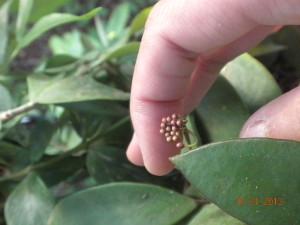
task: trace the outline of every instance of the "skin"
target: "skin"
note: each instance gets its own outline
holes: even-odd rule
[[[300,0],[208,0],[161,0],[155,6],[147,23],[135,69],[132,86],[132,96],[130,106],[131,114],[135,133],[127,151],[127,157],[133,164],[146,167],[149,172],[155,175],[164,175],[172,171],[173,166],[169,158],[180,151],[172,144],[166,143],[164,139],[159,132],[161,118],[174,113],[188,114],[198,105],[215,80],[220,69],[229,61],[253,47],[280,27],[286,25],[300,25]],[[285,139],[300,140],[300,86],[266,105],[253,115],[246,123],[241,133],[241,137],[267,137]]]

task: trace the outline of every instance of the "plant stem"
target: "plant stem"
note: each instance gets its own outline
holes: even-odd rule
[[[0,122],[5,122],[10,120],[16,117],[17,116],[27,112],[30,111],[36,107],[37,103],[31,101],[27,103],[16,108],[0,113]]]

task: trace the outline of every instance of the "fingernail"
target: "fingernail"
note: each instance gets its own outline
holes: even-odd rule
[[[268,132],[268,128],[265,120],[258,120],[254,122],[250,122],[249,125],[247,123],[245,126],[242,130],[240,136],[242,138],[259,137],[266,137]]]

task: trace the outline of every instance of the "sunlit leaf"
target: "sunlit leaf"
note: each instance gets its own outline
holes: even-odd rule
[[[90,76],[86,75],[82,76],[75,76],[77,77],[70,76],[62,79],[60,78],[54,78],[54,79],[41,75],[37,75],[28,77],[28,84],[31,102],[32,101],[43,104],[53,104],[75,102],[80,102],[94,100],[120,100],[124,101],[129,99],[129,94],[121,91],[112,87],[102,84],[96,81]]]

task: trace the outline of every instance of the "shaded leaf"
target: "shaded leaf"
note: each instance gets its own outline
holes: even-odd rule
[[[5,87],[0,84],[0,113],[7,110],[11,109],[13,106],[13,100],[9,92],[6,87]]]
[[[19,0],[19,6],[18,15],[16,23],[16,33],[17,41],[20,41],[22,37],[26,31],[26,27],[30,16],[33,4],[33,0]]]
[[[127,158],[124,150],[119,148],[108,146],[98,146],[100,145],[92,147],[89,151],[87,157],[86,165],[90,175],[100,184],[108,183],[112,182],[121,181],[133,181],[144,180],[151,176],[143,169],[133,165],[129,162]]]
[[[285,50],[286,50],[286,47],[284,45],[280,45],[270,41],[263,43],[254,48],[250,51],[250,54],[256,57],[260,57],[265,55],[272,54]]]
[[[214,204],[210,204],[203,207],[196,216],[192,219],[188,225],[245,225],[245,224],[224,212],[215,205]]]
[[[67,123],[58,128],[55,132],[53,136],[50,136],[51,141],[47,147],[46,152],[46,154],[50,155],[54,155],[63,153],[68,151],[76,147],[80,144],[82,143],[82,139],[78,134],[72,125],[73,124]]]
[[[281,91],[278,84],[268,70],[258,61],[254,58],[248,54],[244,54],[231,62],[225,66],[221,73],[230,83],[234,87],[244,103],[249,109],[252,112],[256,111],[259,108],[275,98],[281,95]]]
[[[10,0],[4,3],[0,9],[0,19],[1,17],[0,24],[0,65],[3,63],[6,55],[7,44],[8,40],[8,34],[9,12],[12,1]]]
[[[84,225],[88,224],[107,225],[107,224],[114,225],[138,225],[142,224],[153,225],[170,225],[175,223],[188,214],[194,209],[196,205],[193,200],[169,190],[156,186],[142,184],[124,183],[115,183],[89,189],[75,194],[62,200],[55,208],[48,221],[48,225],[56,225],[60,224],[67,225]]]
[[[62,106],[70,110],[86,114],[91,115],[102,117],[120,117],[125,116],[129,114],[128,109],[115,102],[107,101],[86,101],[88,102],[68,103],[62,104]]]
[[[41,176],[44,181],[48,186],[52,186],[57,184],[65,180],[73,175],[77,172],[84,167],[84,161],[85,163],[84,157],[69,157],[61,160],[57,160],[57,162],[49,164],[48,166],[41,168],[37,169],[36,172]],[[47,162],[48,162],[55,159],[54,157],[46,157],[45,160],[40,163]]]
[[[32,163],[39,161],[40,159],[44,154],[56,129],[55,124],[49,119],[44,117],[40,117],[35,120],[34,126],[30,129],[30,135],[29,140],[28,147],[30,151],[30,159]]]
[[[237,138],[241,129],[248,118],[249,114],[248,110],[242,102],[240,98],[233,88],[225,78],[219,77],[208,93],[197,108],[196,113],[198,121],[198,129],[204,131],[201,135],[202,135],[203,141],[209,142],[213,142],[228,139]]]
[[[300,224],[299,212],[300,208],[299,202],[300,198],[299,187],[300,180],[294,173],[299,170],[300,146],[300,142],[266,139],[241,139],[216,143],[204,146],[198,149],[173,158],[173,162],[176,166],[195,187],[208,199],[233,216],[248,224],[254,225],[292,224],[296,225]]]
[[[46,76],[40,75],[36,75],[28,77],[28,83],[30,98],[30,100],[38,103],[45,104],[53,104],[75,102],[80,102],[94,100],[120,100],[124,101],[129,99],[129,94],[121,91],[112,87],[102,84],[96,81],[91,77],[86,75],[84,76],[70,76],[62,79],[60,78],[54,78],[52,79]]]
[[[12,171],[17,171],[23,168],[27,165],[28,165],[30,161],[29,160],[28,151],[27,151],[21,147],[7,142],[1,141],[0,144],[0,158],[2,162],[3,163]]]
[[[8,225],[46,225],[49,216],[51,212],[54,205],[54,200],[51,195],[47,188],[38,176],[34,174],[31,174],[22,181],[11,194],[8,199],[5,205],[5,215],[6,221]]]

